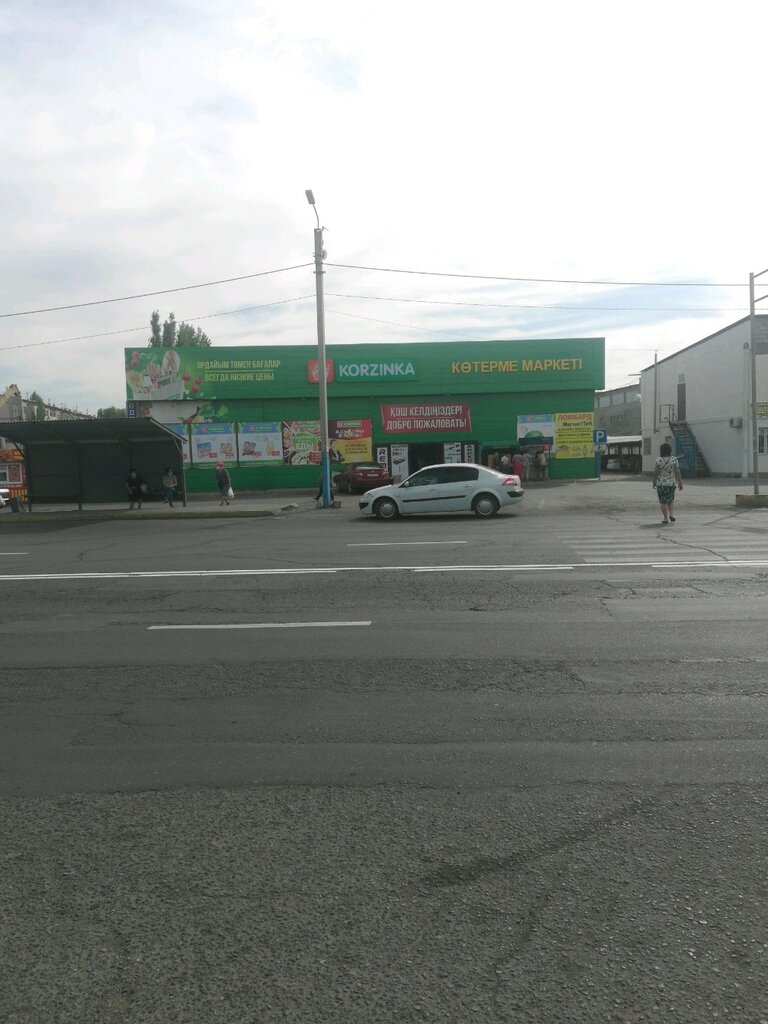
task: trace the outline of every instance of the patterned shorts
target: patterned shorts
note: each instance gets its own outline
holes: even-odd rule
[[[657,485],[657,491],[658,499],[660,504],[670,504],[674,501],[676,489],[676,484],[670,485]]]

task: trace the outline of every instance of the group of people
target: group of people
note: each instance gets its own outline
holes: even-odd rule
[[[493,452],[490,458],[490,467],[504,473],[512,473],[518,476],[522,482],[548,479],[549,463],[549,457],[546,449],[542,448],[537,451],[515,449],[512,453],[506,453]]]
[[[142,509],[142,502],[149,494],[148,484],[132,466],[125,481],[125,487],[129,500],[129,510],[133,510],[135,506]],[[217,488],[221,499],[220,505],[229,505],[234,497],[230,475],[223,463],[219,462],[216,467],[215,476]],[[163,471],[162,483],[163,489],[163,501],[173,508],[173,501],[178,485],[178,480],[173,470],[169,467],[165,467]]]
[[[133,510],[135,505],[142,509],[142,501],[149,495],[149,486],[132,466],[125,481],[125,487],[129,500],[129,510]],[[173,500],[178,484],[177,478],[171,467],[164,467],[162,481],[164,495],[163,500],[173,509]]]

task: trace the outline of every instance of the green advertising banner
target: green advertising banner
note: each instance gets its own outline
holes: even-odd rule
[[[604,339],[600,338],[503,341],[474,341],[419,344],[377,344],[327,347],[327,393],[333,397],[363,395],[396,398],[409,395],[493,393],[564,390],[592,390],[604,388]],[[247,346],[239,347],[126,349],[124,354],[127,400],[139,402],[174,401],[208,402],[217,399],[317,396],[319,377],[316,346]]]
[[[266,385],[274,386],[280,379],[283,360],[270,355],[268,350],[257,350],[250,348],[220,350],[212,348],[181,347],[164,349],[126,350],[126,383],[128,399],[138,401],[200,400],[221,397],[250,397]]]

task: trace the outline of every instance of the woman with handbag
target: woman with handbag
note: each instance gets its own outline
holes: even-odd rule
[[[667,525],[676,521],[673,512],[673,506],[676,488],[682,491],[683,485],[678,459],[672,455],[670,443],[663,443],[660,448],[660,457],[656,459],[655,464],[652,485],[656,490],[662,513],[662,525]]]
[[[221,498],[220,505],[229,505],[230,501],[234,496],[231,485],[231,480],[230,475],[222,462],[218,462],[215,474],[219,493]]]

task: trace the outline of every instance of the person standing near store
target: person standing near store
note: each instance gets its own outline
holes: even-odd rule
[[[542,448],[539,452],[536,458],[537,470],[537,479],[544,481],[547,479],[548,473],[548,457],[546,449]]]
[[[652,486],[656,489],[662,515],[662,525],[667,525],[676,521],[673,512],[673,506],[676,488],[682,491],[683,487],[682,478],[677,457],[673,456],[670,443],[663,443],[660,448],[660,456],[655,461],[654,472]]]
[[[524,452],[522,457],[523,461],[523,481],[527,482],[531,478],[532,458],[530,452],[526,449]]]
[[[162,481],[164,489],[164,499],[172,509],[174,507],[173,502],[174,493],[178,482],[175,474],[170,467],[165,467]]]
[[[135,469],[131,467],[125,482],[126,491],[129,497],[129,510],[133,510],[135,502],[138,502],[138,509],[142,509],[142,501],[146,488],[145,483]]]
[[[524,474],[524,464],[523,457],[519,450],[514,453],[512,460],[512,473],[517,476],[522,482]]]
[[[215,474],[218,490],[221,497],[220,505],[229,505],[231,492],[231,480],[230,475],[222,462],[218,462]]]

